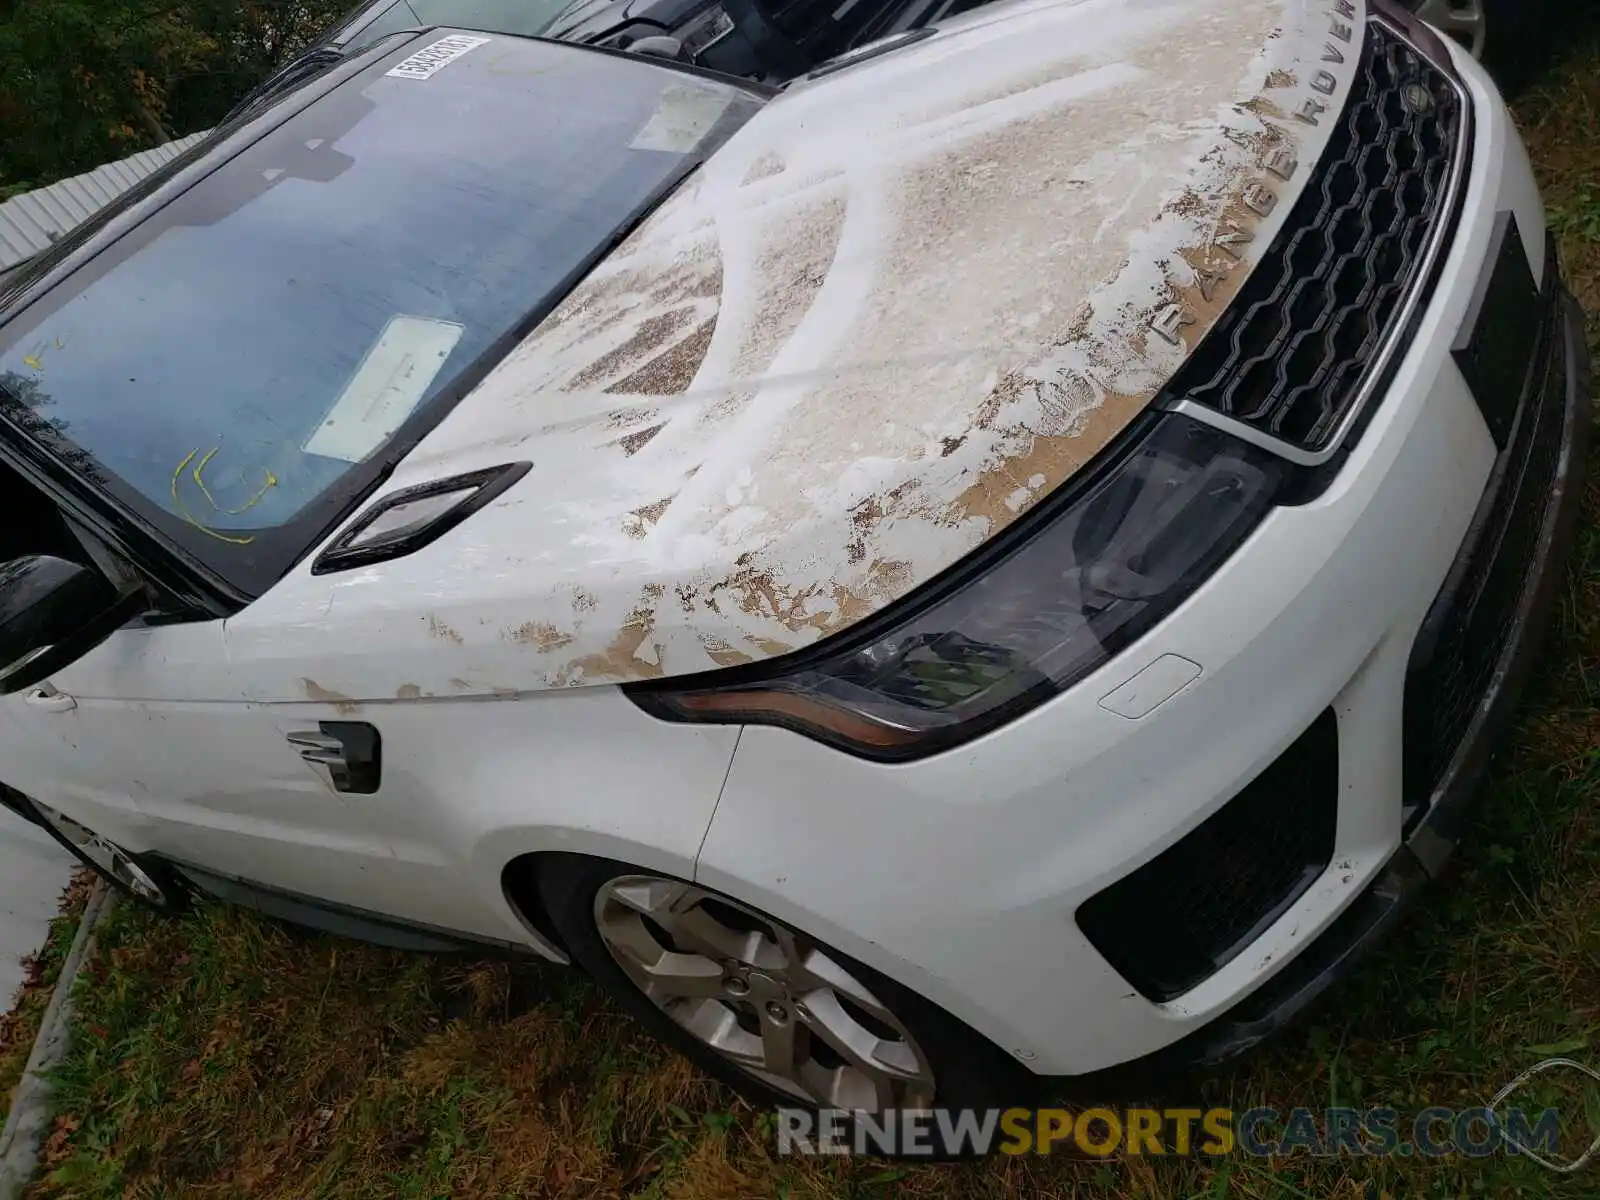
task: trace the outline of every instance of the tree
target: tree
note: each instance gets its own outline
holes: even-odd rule
[[[212,125],[258,81],[309,42],[344,10],[341,0],[0,0],[0,199]]]

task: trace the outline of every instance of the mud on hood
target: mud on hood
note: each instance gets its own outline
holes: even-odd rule
[[[529,458],[535,469],[512,492],[416,559],[379,568],[394,587],[367,588],[361,572],[314,581],[363,604],[405,602],[404,573],[455,613],[452,637],[494,659],[498,687],[529,689],[680,674],[762,659],[807,645],[900,598],[1018,518],[1086,463],[1148,404],[1233,295],[1308,175],[1353,72],[1364,22],[1360,4],[1343,0],[1025,0],[981,10],[914,45],[792,87],[756,116],[495,370],[399,467],[395,488],[490,463]]]

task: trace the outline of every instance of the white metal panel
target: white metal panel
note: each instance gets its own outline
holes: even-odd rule
[[[206,136],[203,131],[13,198],[0,205],[0,272],[47,248],[52,242]]]
[[[0,1009],[7,1008],[23,977],[21,958],[37,951],[46,941],[49,920],[57,914],[62,891],[68,884],[74,859],[44,832],[0,806]]]

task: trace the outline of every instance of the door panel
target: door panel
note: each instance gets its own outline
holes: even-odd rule
[[[219,621],[123,630],[49,682],[71,705],[52,706],[26,694],[8,698],[7,711],[28,747],[26,769],[9,773],[7,781],[114,837],[121,832],[135,849],[153,850],[230,876],[369,909],[383,907],[385,897],[409,888],[382,828],[378,797],[341,795],[333,790],[325,771],[306,762],[286,738],[293,732],[317,729],[317,721],[342,719],[336,704],[266,705],[245,701],[228,654],[223,624]]]

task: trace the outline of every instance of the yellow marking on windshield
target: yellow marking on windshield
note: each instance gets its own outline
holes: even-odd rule
[[[264,468],[265,482],[259,490],[243,505],[236,509],[223,509],[212,495],[202,477],[202,473],[205,467],[218,452],[221,447],[213,447],[194,468],[193,477],[200,490],[214,509],[226,515],[239,515],[259,503],[269,489],[277,485],[277,479],[270,470]]]
[[[183,472],[200,453],[197,448],[190,451],[175,469],[172,476],[170,488],[174,512],[187,522],[208,535],[227,543],[238,545],[248,545],[255,540],[254,535],[235,537],[218,532],[190,513],[180,498],[179,485]],[[200,476],[200,470],[216,451],[214,447],[195,469],[194,476],[209,500],[210,496]]]
[[[43,373],[43,357],[53,343],[55,349],[65,349],[67,343],[62,338],[56,337],[51,341],[41,342],[32,353],[23,356],[22,361],[26,366],[35,371]]]

